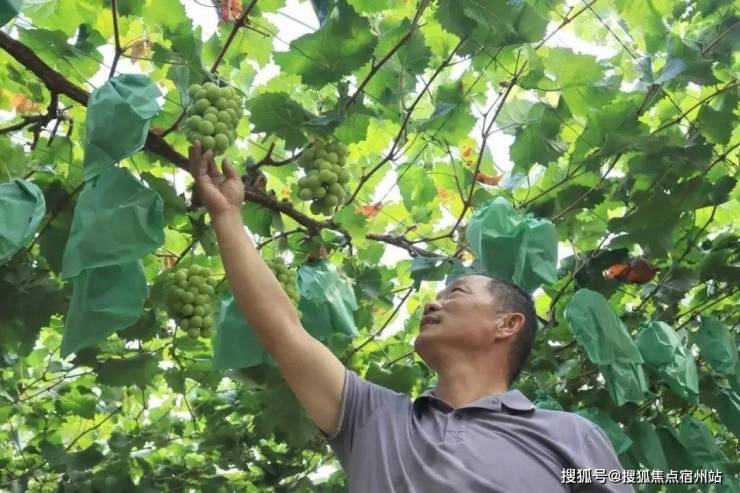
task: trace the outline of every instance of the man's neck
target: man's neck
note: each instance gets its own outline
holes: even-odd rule
[[[440,372],[437,384],[434,391],[435,395],[456,409],[493,394],[499,394],[507,392],[508,388],[505,377],[492,378],[479,371],[466,367],[459,367],[452,371]]]

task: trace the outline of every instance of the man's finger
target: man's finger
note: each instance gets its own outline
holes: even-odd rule
[[[197,179],[201,176],[206,174],[204,163],[202,157],[202,150],[200,141],[198,139],[189,149],[189,160],[190,170],[193,177]]]
[[[237,174],[229,159],[224,158],[222,162],[222,166],[223,172],[227,179],[230,179],[237,178]]]

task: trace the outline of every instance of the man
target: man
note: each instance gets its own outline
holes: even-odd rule
[[[198,144],[190,148],[190,164],[198,196],[211,215],[230,287],[243,313],[313,422],[322,431],[347,474],[350,492],[482,492],[543,493],[577,491],[600,492],[632,492],[631,486],[614,482],[579,485],[563,484],[561,476],[564,469],[622,469],[607,436],[597,426],[575,414],[536,409],[522,393],[507,388],[519,372],[533,343],[537,321],[530,296],[509,282],[477,275],[461,277],[440,292],[435,301],[425,306],[419,334],[414,343],[418,353],[438,375],[437,387],[412,401],[406,396],[366,381],[344,367],[331,351],[304,330],[294,307],[244,231],[241,213],[244,187],[228,159],[222,162],[223,176],[217,168],[210,150],[203,154]]]

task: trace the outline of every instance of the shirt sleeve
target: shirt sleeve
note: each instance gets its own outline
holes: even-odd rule
[[[575,466],[580,469],[589,469],[592,475],[591,483],[581,485],[574,490],[578,493],[635,493],[634,487],[620,481],[612,481],[608,479],[608,474],[610,470],[617,470],[621,473],[623,469],[611,442],[605,432],[597,426],[590,426],[584,437],[583,448],[581,456],[581,463]],[[594,469],[604,469],[607,479],[603,484],[592,476]]]
[[[366,422],[376,410],[392,399],[397,398],[400,394],[382,386],[367,381],[359,377],[358,373],[345,368],[345,377],[337,431],[330,435],[321,432],[345,469],[353,450],[356,433]]]

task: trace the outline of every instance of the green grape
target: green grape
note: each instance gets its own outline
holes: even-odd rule
[[[216,134],[214,139],[215,149],[218,152],[224,152],[228,148],[229,144],[229,140],[227,136],[222,133]]]
[[[215,102],[215,107],[219,110],[226,110],[229,106],[228,107],[228,102],[226,98],[220,97]]]
[[[207,315],[203,317],[202,327],[204,328],[208,328],[212,327],[213,323],[213,318],[209,315]]]
[[[199,125],[203,120],[203,118],[199,115],[193,115],[193,116],[189,118],[187,122],[187,126],[193,129],[197,129]]]
[[[320,186],[320,180],[317,174],[311,174],[306,177],[306,179],[305,186],[309,188],[313,189]]]
[[[192,338],[193,339],[197,339],[200,337],[201,333],[199,328],[194,327],[187,330],[188,336]]]
[[[186,330],[188,329],[190,324],[190,320],[186,318],[185,318],[178,321],[178,325],[184,330]]]
[[[193,84],[189,86],[188,90],[188,94],[191,98],[195,96],[202,88],[203,87],[198,84]]]
[[[211,122],[207,121],[201,121],[199,125],[197,130],[202,134],[205,136],[212,135],[214,131],[214,126]]]
[[[217,278],[213,277],[209,277],[207,280],[208,285],[209,285],[215,288],[213,289],[215,289],[217,285],[218,287],[219,281]]]
[[[215,126],[216,123],[218,123],[218,118],[216,114],[217,113],[209,113],[205,115],[204,114],[203,119],[210,122]]]
[[[193,315],[190,320],[191,326],[199,328],[202,327],[203,322],[203,318],[201,316],[197,315]]]
[[[310,200],[313,196],[313,194],[312,189],[308,188],[301,188],[299,191],[298,195],[301,200],[306,201]]]
[[[312,148],[308,148],[302,153],[301,157],[307,160],[308,161],[312,160],[315,156],[315,152]]]
[[[197,271],[193,271],[189,279],[189,282],[194,285],[198,285],[205,281],[204,280],[200,275],[197,275],[201,272]]]
[[[194,306],[191,304],[185,304],[180,311],[183,315],[188,316],[194,313]]]
[[[312,214],[316,215],[320,214],[321,210],[320,206],[319,206],[318,202],[312,202],[310,206],[310,210]]]
[[[220,110],[216,112],[219,122],[220,122],[226,125],[228,125],[231,123],[232,119],[231,115],[226,111],[224,110]]]
[[[178,287],[178,288],[174,290],[174,295],[176,299],[182,299],[183,297],[187,292],[186,290],[180,287]]]
[[[333,207],[337,205],[338,201],[337,197],[333,194],[328,194],[324,199],[325,204],[331,207]]]
[[[230,120],[233,124],[233,122],[237,122],[239,118],[238,117],[237,112],[232,108],[228,108],[224,111],[230,116]]]
[[[207,284],[202,284],[200,287],[201,294],[202,293],[206,295],[211,296],[215,293],[215,289],[211,286]]]
[[[189,104],[186,109],[186,116],[189,116],[187,117],[193,116],[197,114],[197,111],[194,105],[193,104]]]
[[[317,187],[313,189],[313,193],[315,198],[320,199],[326,196],[327,192],[325,188],[321,187]]]
[[[210,114],[217,114],[218,110],[215,107],[211,106],[207,108],[203,113],[204,116]]]
[[[220,91],[218,87],[214,85],[213,87],[206,87],[207,95],[208,98],[212,103],[220,98]]]
[[[331,152],[327,154],[326,159],[328,161],[331,163],[337,163],[339,158],[338,157],[336,153],[332,152]]]
[[[215,140],[213,136],[204,136],[202,140],[202,148],[207,151],[208,150],[213,150],[215,146]]]
[[[319,149],[315,151],[315,155],[317,159],[326,159],[328,155],[328,154],[325,149]]]
[[[333,210],[334,209],[330,206],[323,206],[321,210],[322,214],[326,215],[328,216],[332,214]]]
[[[195,315],[204,316],[206,313],[206,311],[204,307],[200,305],[196,306],[195,307],[193,312]]]
[[[181,270],[174,273],[174,279],[179,282],[180,281],[186,281],[187,279],[187,273]]]
[[[231,86],[227,86],[223,88],[222,89],[222,90],[225,95],[225,97],[230,98],[234,98],[236,97],[236,93],[235,89]]]
[[[195,297],[195,303],[201,305],[208,303],[209,299],[207,295],[198,293]]]
[[[185,290],[189,287],[189,282],[188,284],[187,280],[178,280],[178,282],[177,286],[182,289]]]
[[[212,332],[210,328],[202,327],[200,331],[200,336],[204,338],[210,338],[212,334]]]
[[[229,100],[227,106],[228,108],[233,110],[238,113],[241,109],[241,99],[233,98]]]
[[[348,182],[350,177],[350,176],[349,172],[345,169],[340,169],[338,173],[338,182],[343,184]]]
[[[218,122],[214,127],[214,134],[224,134],[226,137],[229,130],[229,129],[228,125],[221,122]]]
[[[329,183],[331,180],[332,175],[334,175],[330,170],[324,169],[319,173],[319,178],[322,183]]]
[[[210,105],[210,102],[206,99],[198,99],[195,103],[195,107],[198,112],[201,113],[205,111]]]

